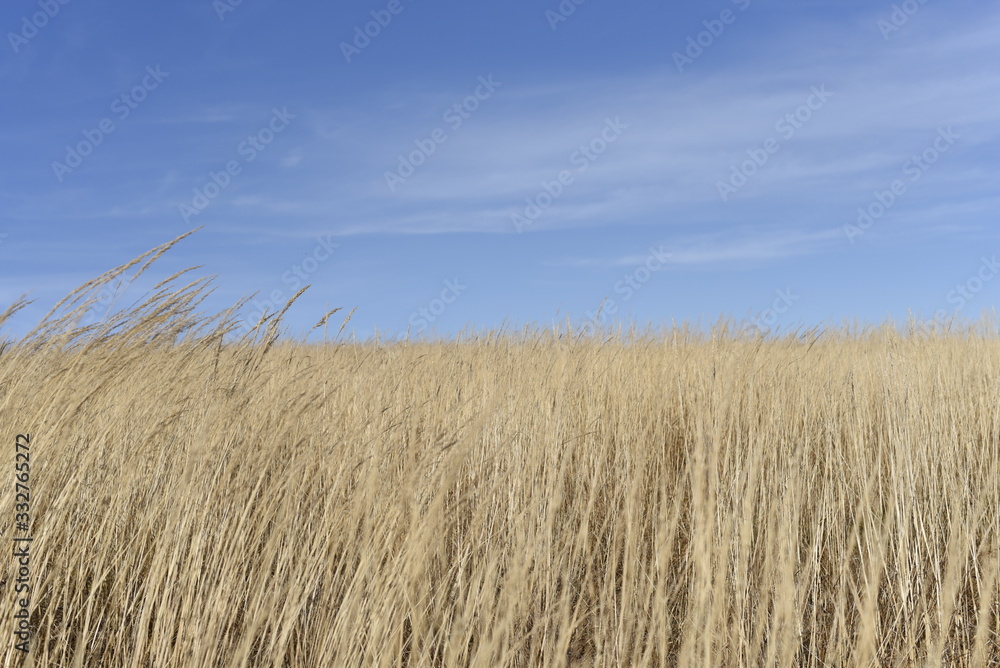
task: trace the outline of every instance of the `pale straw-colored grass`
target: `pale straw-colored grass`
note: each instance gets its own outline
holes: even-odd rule
[[[208,285],[176,276],[141,301],[86,329],[73,325],[100,287],[166,252],[169,244],[73,294],[34,331],[0,350],[0,415],[11,463],[0,497],[4,527],[14,519],[13,435],[32,432],[34,666],[189,668],[205,666],[983,666],[1000,664],[998,540],[1000,529],[1000,342],[989,320],[929,337],[891,327],[813,332],[776,339],[751,338],[720,324],[709,337],[687,328],[584,336],[533,329],[464,335],[459,340],[307,343],[282,337],[277,316],[241,338],[234,334],[236,309],[215,317],[196,312]],[[13,624],[12,557],[0,560],[6,625]],[[7,632],[3,666],[23,665]]]

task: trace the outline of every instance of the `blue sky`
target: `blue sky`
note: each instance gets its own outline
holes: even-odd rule
[[[151,280],[195,264],[219,278],[207,308],[222,309],[248,293],[260,293],[245,315],[288,298],[305,282],[313,286],[286,317],[292,332],[309,328],[329,307],[358,308],[349,328],[358,335],[442,332],[512,323],[713,321],[723,314],[774,328],[950,314],[973,317],[996,303],[1000,152],[1000,7],[990,3],[721,0],[703,3],[611,3],[603,0],[482,3],[372,0],[335,3],[211,0],[127,4],[74,0],[5,3],[0,78],[8,100],[0,109],[0,306],[25,293],[39,302],[5,330],[17,334],[77,285],[179,234],[203,226],[162,260]]]

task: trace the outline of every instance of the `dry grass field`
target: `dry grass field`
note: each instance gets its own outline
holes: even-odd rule
[[[278,318],[231,342],[235,313],[198,314],[208,283],[177,275],[141,302],[94,326],[74,325],[100,286],[152,263],[169,245],[74,292],[28,336],[7,343],[0,353],[0,421],[10,446],[0,505],[7,540],[14,524],[14,435],[31,433],[31,649],[27,657],[14,648],[15,559],[1,559],[6,666],[198,668],[212,666],[1000,666],[1000,341],[989,321],[929,337],[887,326],[860,331],[809,332],[782,338],[750,337],[721,325],[708,336],[685,328],[579,337],[565,331],[494,332],[443,341],[305,343],[281,337]]]

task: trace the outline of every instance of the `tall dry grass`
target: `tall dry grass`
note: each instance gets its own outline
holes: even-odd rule
[[[33,666],[309,666],[744,666],[999,665],[998,535],[1000,525],[1000,345],[990,322],[933,336],[902,333],[888,326],[858,332],[828,331],[770,340],[746,337],[720,326],[709,336],[684,329],[580,338],[562,330],[482,334],[451,341],[310,344],[281,338],[277,317],[235,338],[235,310],[214,317],[197,313],[208,284],[178,276],[97,326],[73,325],[100,286],[148,266],[168,245],[74,293],[33,332],[0,351],[0,415],[12,462],[0,499],[4,527],[13,519],[13,439],[17,432],[33,433]],[[1,560],[4,610],[13,611],[12,558]],[[7,632],[3,666],[23,665]]]

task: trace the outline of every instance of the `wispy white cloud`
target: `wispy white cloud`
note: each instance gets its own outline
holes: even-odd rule
[[[553,89],[511,81],[446,140],[395,192],[390,192],[382,175],[437,127],[445,127],[438,116],[456,94],[452,90],[435,99],[426,92],[419,94],[426,113],[411,122],[386,122],[390,110],[340,126],[317,121],[317,143],[308,149],[311,163],[329,165],[329,182],[309,184],[311,195],[292,207],[274,202],[275,212],[327,217],[330,226],[343,233],[372,232],[419,233],[464,231],[513,232],[510,216],[564,169],[575,169],[570,160],[576,148],[599,135],[605,116],[618,117],[629,126],[619,140],[589,166],[532,225],[533,230],[595,225],[717,223],[746,218],[747,224],[794,223],[806,208],[830,214],[829,227],[844,221],[831,219],[838,207],[846,217],[871,196],[871,189],[891,180],[909,155],[923,148],[941,125],[953,125],[962,135],[963,160],[943,161],[920,186],[926,196],[943,196],[942,186],[956,170],[978,170],[982,178],[972,185],[984,196],[997,174],[993,162],[970,154],[973,148],[991,145],[1000,139],[1000,76],[987,68],[999,51],[986,26],[965,27],[968,40],[944,28],[917,49],[873,40],[841,62],[831,57],[822,64],[761,61],[699,79],[658,72],[617,80],[561,81]],[[725,207],[715,186],[753,149],[777,134],[774,123],[804,102],[813,86],[825,85],[834,96],[780,148]],[[835,42],[836,33],[810,36],[825,44]],[[926,61],[947,62],[948,67],[926,68]]]
[[[990,202],[1000,170],[992,156],[1000,137],[1000,76],[992,65],[1000,52],[994,37],[1000,29],[1000,11],[971,24],[927,5],[906,30],[921,39],[883,41],[874,24],[885,8],[875,8],[861,26],[811,24],[788,32],[740,64],[725,70],[700,69],[680,76],[671,66],[631,76],[521,81],[495,72],[503,86],[456,130],[443,121],[443,112],[475,86],[475,79],[440,90],[414,85],[408,90],[383,91],[347,105],[297,108],[296,139],[262,154],[193,222],[238,229],[267,227],[273,235],[297,235],[317,228],[345,235],[370,233],[431,234],[454,232],[514,233],[511,217],[564,169],[573,170],[574,181],[531,225],[529,231],[633,225],[684,227],[831,229],[850,221],[855,210],[896,176],[902,163],[931,139],[940,125],[954,125],[962,140],[893,211],[932,229],[942,221],[930,213],[952,202],[957,187],[964,202]],[[178,163],[154,190],[136,195],[122,166],[122,188],[91,189],[81,184],[11,202],[11,212],[28,220],[50,217],[157,217],[181,222],[176,205],[191,198],[191,190],[232,157],[242,132],[259,121],[260,109],[243,105],[219,105],[176,117],[176,121],[213,125],[227,121],[234,131],[219,140],[218,157],[185,171]],[[721,200],[717,186],[751,150],[777,135],[775,122],[804,102],[813,86],[824,86],[834,94],[727,203]],[[383,175],[440,126],[449,136],[413,175],[391,192]],[[571,161],[577,148],[598,136],[606,117],[619,117],[629,128],[582,173]],[[815,60],[789,60],[787,53],[801,53],[808,43]],[[986,215],[983,205],[964,213]],[[275,215],[288,222],[275,230]]]
[[[761,262],[775,259],[819,253],[836,243],[843,243],[843,232],[839,228],[806,233],[798,230],[787,230],[782,232],[762,231],[753,235],[742,234],[737,240],[726,234],[705,234],[691,236],[663,244],[670,254],[670,265],[696,266],[740,262]],[[634,267],[643,264],[649,256],[631,254],[621,256],[578,258],[565,258],[549,262],[548,266],[580,268]]]

